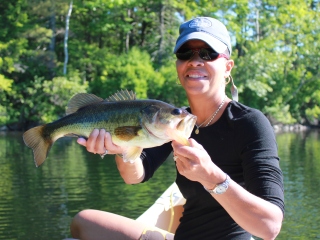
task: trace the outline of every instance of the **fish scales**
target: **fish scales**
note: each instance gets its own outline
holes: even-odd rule
[[[73,133],[80,136],[89,137],[89,136],[93,129],[97,128],[101,129],[103,128],[112,133],[113,133],[114,129],[124,124],[130,126],[139,126],[140,110],[144,108],[148,104],[144,104],[141,100],[139,104],[133,104],[129,102],[119,102],[115,103],[111,102],[105,102],[91,106],[87,106],[77,112],[67,116],[52,123],[47,124],[45,128],[54,135],[54,130],[62,132],[63,134],[67,134],[70,129],[74,129]]]
[[[69,102],[67,112],[68,115],[51,123],[33,128],[24,133],[23,137],[25,144],[33,150],[34,155],[34,159],[36,166],[40,166],[46,158],[53,143],[58,139],[62,137],[71,135],[76,136],[88,137],[94,129],[104,129],[110,133],[114,143],[126,149],[123,154],[125,161],[134,162],[140,155],[143,148],[158,146],[170,141],[175,140],[188,145],[188,139],[194,126],[196,120],[195,116],[189,113],[184,109],[175,107],[167,103],[157,100],[137,100],[132,92],[125,91],[121,91],[104,100],[92,94],[77,94]]]

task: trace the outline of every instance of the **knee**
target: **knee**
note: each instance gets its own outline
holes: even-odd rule
[[[74,238],[80,238],[81,236],[81,232],[85,226],[86,222],[90,217],[90,215],[92,215],[93,210],[89,210],[83,210],[76,214],[72,221],[71,220],[70,228],[71,236]]]

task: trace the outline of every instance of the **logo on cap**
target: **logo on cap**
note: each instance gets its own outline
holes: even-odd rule
[[[189,25],[189,28],[207,28],[212,26],[212,24],[210,20],[202,18],[197,18],[193,20],[192,20]]]

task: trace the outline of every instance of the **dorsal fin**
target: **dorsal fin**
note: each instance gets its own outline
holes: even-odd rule
[[[124,90],[120,90],[122,91],[119,91],[111,96],[105,99],[107,101],[117,101],[132,100],[136,100],[136,96],[134,92],[132,91]]]
[[[103,99],[93,94],[83,93],[78,93],[70,99],[70,100],[67,107],[66,112],[67,115],[71,114],[77,111],[81,108],[91,104],[103,101]]]

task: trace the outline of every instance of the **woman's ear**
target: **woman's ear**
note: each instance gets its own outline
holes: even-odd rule
[[[234,65],[234,61],[232,60],[227,60],[226,64],[226,68],[225,77],[226,78],[229,76],[232,69]]]

